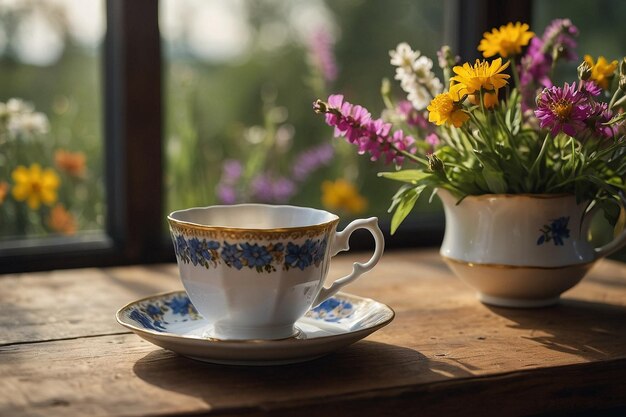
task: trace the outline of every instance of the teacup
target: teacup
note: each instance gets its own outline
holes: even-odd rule
[[[295,324],[312,306],[316,306],[336,293],[341,288],[373,268],[383,255],[384,239],[375,217],[353,221],[341,232],[336,231],[339,220],[338,216],[326,211],[303,207],[254,204],[237,205],[194,208],[172,212],[168,218],[182,283],[196,309],[213,325],[208,336],[218,339],[284,339],[298,334]],[[353,231],[361,228],[370,231],[375,241],[374,255],[365,263],[354,263],[352,273],[335,281],[329,288],[323,288],[332,255],[349,249],[349,238]]]

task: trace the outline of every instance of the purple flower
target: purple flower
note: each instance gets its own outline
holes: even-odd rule
[[[233,186],[223,183],[219,183],[216,187],[216,191],[217,197],[220,203],[229,205],[231,204],[235,204],[237,200],[237,196],[235,188]]]
[[[232,159],[228,159],[224,161],[222,169],[223,170],[222,175],[222,180],[227,183],[232,184],[237,182],[241,176],[243,169],[240,161]]]
[[[589,118],[589,126],[596,135],[606,138],[612,138],[616,136],[618,132],[618,125],[606,125],[614,116],[609,108],[607,103],[602,102],[600,103],[594,102],[591,107],[591,114]]]
[[[268,173],[261,173],[251,181],[251,193],[255,199],[262,202],[277,203],[283,203],[288,201],[292,197],[296,190],[295,184],[289,179],[282,177],[275,179]]]
[[[537,100],[537,110],[535,110],[535,115],[539,120],[541,128],[547,128],[551,130],[552,136],[556,136],[561,131],[571,136],[576,136],[581,130],[585,128],[585,121],[588,117],[590,113],[590,106],[586,99],[585,95],[576,89],[575,83],[569,84],[565,83],[563,88],[554,86],[550,88],[545,88],[539,96]]]
[[[591,81],[581,81],[581,86],[580,90],[586,93],[591,96],[595,96],[593,97],[599,96],[602,92],[602,88],[598,86],[595,82]]]
[[[578,30],[569,19],[555,19],[549,24],[541,38],[536,37],[531,40],[526,55],[522,58],[520,68],[520,90],[522,94],[522,104],[523,110],[527,110],[535,95],[537,87],[552,87],[553,84],[549,77],[554,61],[554,57],[563,58],[569,61],[573,61],[577,59],[575,51],[577,45],[575,38],[578,34]]]
[[[332,38],[327,31],[321,29],[314,32],[309,41],[310,56],[313,63],[320,71],[325,80],[329,82],[336,80],[338,73],[336,61],[332,50],[334,43]]]
[[[292,174],[294,179],[299,182],[303,182],[314,172],[322,166],[327,165],[331,162],[334,157],[334,147],[329,143],[324,143],[321,145],[308,149],[296,156],[292,169]]]

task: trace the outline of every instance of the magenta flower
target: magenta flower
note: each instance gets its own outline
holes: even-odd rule
[[[581,81],[580,86],[580,90],[586,93],[591,96],[595,96],[594,97],[598,96],[603,92],[602,88],[598,86],[595,82],[591,81]]]
[[[404,100],[398,103],[396,107],[397,113],[402,116],[408,125],[417,127],[421,129],[426,129],[429,127],[429,123],[422,113],[415,109],[410,101]]]
[[[575,83],[569,84],[565,83],[563,88],[554,86],[550,88],[545,88],[539,96],[537,100],[537,110],[535,110],[535,114],[539,121],[541,128],[547,128],[551,130],[551,134],[555,136],[561,131],[571,136],[575,136],[585,128],[585,120],[590,116],[590,106],[584,94],[577,90]]]
[[[435,133],[431,133],[426,136],[425,141],[428,144],[434,149],[436,147],[440,144],[440,140],[437,134]]]
[[[331,95],[326,103],[318,100],[313,105],[316,112],[325,114],[326,124],[335,127],[335,137],[345,137],[348,142],[357,146],[360,154],[369,153],[373,161],[384,158],[386,163],[392,163],[401,164],[404,159],[402,152],[415,153],[416,149],[414,145],[415,141],[411,136],[404,136],[403,131],[397,131],[391,134],[391,124],[379,119],[372,120],[369,112],[363,106],[353,105],[343,100],[343,95]]]
[[[333,50],[334,41],[327,31],[320,28],[319,30],[315,31],[309,40],[309,53],[314,65],[318,68],[325,80],[329,82],[335,81],[338,75],[338,71]]]
[[[533,98],[536,94],[536,87],[552,87],[553,83],[549,77],[553,63],[554,52],[557,51],[559,57],[571,61],[578,60],[575,51],[577,45],[575,37],[578,37],[578,30],[569,19],[554,19],[546,29],[542,37],[536,37],[532,39],[525,55],[521,60],[520,71],[520,91],[522,94],[522,111],[528,110]]]
[[[594,133],[598,136],[606,138],[614,138],[618,133],[619,125],[614,124],[612,125],[606,125],[614,116],[609,108],[607,103],[601,102],[600,103],[594,102],[591,107],[591,113],[589,117],[589,126]]]

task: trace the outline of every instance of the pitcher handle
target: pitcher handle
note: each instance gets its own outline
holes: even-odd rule
[[[626,243],[626,227],[624,227],[619,233],[618,235],[614,237],[612,241],[605,245],[599,248],[595,248],[595,255],[596,259],[602,258],[607,256],[615,252],[623,247]],[[621,210],[625,210],[626,206],[626,198],[623,193],[620,193],[620,202]]]
[[[337,293],[341,288],[350,283],[373,268],[378,262],[383,255],[384,247],[384,236],[378,225],[378,220],[375,216],[367,219],[358,219],[353,221],[340,232],[336,232],[331,247],[330,256],[334,256],[339,252],[349,250],[349,240],[352,233],[358,229],[366,229],[371,233],[375,241],[375,248],[372,256],[366,263],[354,262],[352,272],[348,275],[338,279],[328,288],[323,287],[312,305],[317,306],[330,297]]]

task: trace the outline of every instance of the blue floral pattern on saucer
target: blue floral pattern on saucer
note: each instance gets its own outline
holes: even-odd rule
[[[273,365],[300,362],[317,358],[361,339],[393,321],[394,313],[389,307],[377,301],[340,292],[312,310],[295,323],[300,333],[297,337],[279,340],[266,340],[242,341],[217,340],[206,336],[213,326],[197,312],[184,291],[177,291],[136,301],[120,309],[116,315],[118,322],[149,342],[191,358],[212,363],[244,365]]]
[[[144,328],[159,332],[167,331],[170,325],[203,319],[191,302],[186,293],[182,292],[178,292],[165,296],[136,303],[128,312],[129,318],[141,325]],[[348,318],[352,315],[353,309],[352,303],[347,299],[331,297],[316,307],[308,311],[305,316],[317,320],[336,323]]]
[[[230,243],[226,241],[207,240],[194,237],[187,239],[182,235],[175,235],[173,241],[176,257],[184,263],[203,266],[208,269],[222,263],[228,267],[240,270],[244,268],[256,269],[257,272],[273,272],[280,268],[287,270],[296,268],[303,270],[313,265],[319,267],[325,256],[327,245],[327,238],[319,239],[307,239],[300,244],[288,242],[271,243],[267,245],[261,245],[257,243],[243,242]]]

